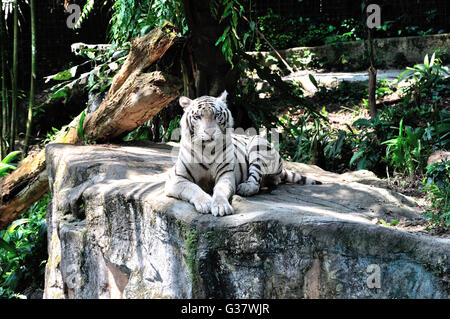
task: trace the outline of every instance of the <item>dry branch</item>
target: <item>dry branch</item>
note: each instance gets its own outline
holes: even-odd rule
[[[95,112],[88,114],[84,120],[84,137],[91,141],[105,141],[120,136],[138,127],[154,116],[170,102],[178,96],[182,85],[178,80],[159,71],[145,73],[146,69],[161,57],[174,42],[177,36],[175,28],[171,24],[167,23],[140,38],[132,41],[132,47],[126,61],[118,73],[114,78],[110,89],[106,98]],[[39,152],[26,157],[15,171],[0,180],[0,229],[4,229],[13,221],[19,217],[22,212],[46,194],[49,188],[45,167],[45,148]],[[52,143],[76,143],[81,141],[77,133],[81,113],[56,138]]]

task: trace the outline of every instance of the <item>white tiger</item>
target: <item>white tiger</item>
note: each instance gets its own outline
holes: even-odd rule
[[[226,104],[227,91],[225,91],[217,98],[210,96],[203,96],[193,100],[183,96],[178,100],[185,112],[180,121],[181,134],[180,149],[177,161],[169,173],[169,177],[165,185],[165,195],[187,201],[194,205],[197,211],[204,214],[211,213],[215,216],[222,216],[232,214],[233,209],[229,202],[230,197],[236,193],[243,196],[250,196],[255,194],[259,191],[261,186],[276,185],[281,182],[286,182],[304,184],[320,184],[322,183],[283,168],[283,162],[279,154],[266,139],[258,135],[250,136],[231,133],[233,125],[233,119],[231,113]]]

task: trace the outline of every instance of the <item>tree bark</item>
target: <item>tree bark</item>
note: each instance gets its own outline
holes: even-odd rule
[[[376,75],[377,71],[374,65],[374,56],[373,41],[372,30],[366,23],[368,34],[367,38],[368,44],[368,52],[370,64],[368,71],[369,77],[369,92],[368,96],[369,110],[370,115],[373,119],[375,117],[377,112],[376,101]],[[367,5],[368,7],[368,0],[365,0],[365,4],[366,16],[368,19]]]
[[[375,117],[377,112],[376,101],[376,81],[377,69],[372,66],[370,66],[368,70],[369,76],[369,82],[368,86],[369,94],[368,98],[369,104],[369,111],[371,118]]]
[[[2,115],[0,130],[1,130],[0,135],[0,157],[3,158],[6,156],[7,152],[6,142],[7,134],[8,113],[7,108],[8,108],[7,99],[6,81],[5,79],[6,75],[5,66],[6,68],[5,61],[5,53],[4,55],[5,45],[3,19],[3,12],[2,5],[0,5],[0,48],[1,70],[1,109],[2,107],[1,113],[1,117]]]
[[[227,62],[221,51],[221,46],[214,45],[223,32],[227,24],[218,22],[211,14],[210,4],[211,0],[183,0],[183,2],[187,24],[189,28],[189,41],[185,55],[185,64],[183,67],[184,78],[189,78],[188,82],[189,84],[185,89],[189,98],[196,98],[203,95],[219,96],[226,88],[229,94],[228,106],[232,113],[234,118],[235,127],[246,127],[251,121],[246,110],[233,103],[232,97],[235,96],[236,84],[239,78],[239,73],[237,68],[232,68],[229,62]]]
[[[97,110],[85,116],[83,126],[83,136],[79,136],[79,127],[82,114],[78,115],[65,129],[61,131],[52,143],[78,143],[84,138],[91,141],[105,141],[120,136],[136,128],[154,116],[171,101],[177,97],[182,86],[180,81],[159,71],[145,73],[146,69],[160,57],[171,47],[177,36],[175,28],[169,24],[165,24],[146,35],[132,42],[132,48],[122,68],[114,78],[110,89],[106,98]],[[4,229],[26,209],[48,192],[48,181],[45,171],[45,148],[39,152],[25,158],[17,169],[0,180],[1,195],[0,200],[0,229]]]

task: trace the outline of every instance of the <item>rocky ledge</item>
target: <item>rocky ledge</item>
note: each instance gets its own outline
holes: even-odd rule
[[[167,146],[140,147],[107,145],[81,146],[54,143],[46,148],[47,164],[52,200],[47,213],[49,258],[46,269],[44,298],[449,298],[450,238],[438,238],[396,227],[374,224],[373,220],[414,220],[421,215],[414,200],[387,189],[383,182],[366,170],[340,175],[324,171],[317,167],[293,163],[288,166],[326,183],[312,186],[282,185],[274,190],[265,190],[251,198],[233,197],[234,215],[222,217],[198,214],[189,203],[165,197],[163,191],[167,169],[173,164],[175,151]]]

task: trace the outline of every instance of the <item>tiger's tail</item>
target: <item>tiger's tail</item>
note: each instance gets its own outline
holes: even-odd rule
[[[284,167],[281,173],[281,181],[283,182],[299,184],[308,185],[320,185],[323,183],[321,182],[313,179],[302,175],[285,168]]]

